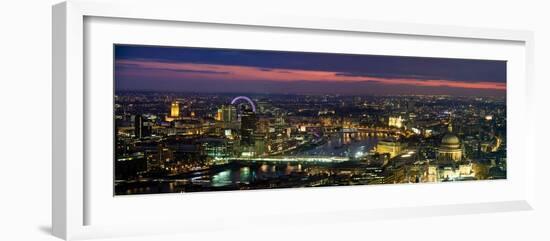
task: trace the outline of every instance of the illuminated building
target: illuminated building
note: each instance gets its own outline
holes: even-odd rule
[[[404,147],[404,145],[398,141],[394,139],[383,139],[378,142],[376,146],[376,153],[379,154],[389,154],[391,159],[392,158],[396,156],[403,151]]]
[[[172,101],[171,108],[171,115],[169,116],[176,118],[178,118],[180,115],[180,108],[179,103],[178,101],[174,101],[173,103]]]
[[[429,164],[427,172],[427,177],[426,181],[429,182],[450,181],[465,180],[473,180],[475,176],[472,163],[468,162],[462,162],[456,166],[456,163],[436,164]]]
[[[171,104],[170,111],[170,115],[165,118],[167,122],[168,121],[171,121],[176,120],[180,118],[180,103],[177,101],[173,101]]]
[[[427,182],[437,182],[438,180],[438,169],[437,165],[430,165],[428,166],[427,175]]]
[[[443,137],[440,145],[437,151],[436,158],[439,165],[437,167],[437,181],[449,181],[464,180],[474,178],[473,167],[471,163],[463,160],[463,147],[459,138],[454,133],[453,135],[452,123],[449,122],[447,133]],[[433,173],[428,173],[428,179],[433,182]]]
[[[231,155],[233,150],[231,149],[233,148],[232,143],[222,139],[210,138],[206,138],[199,141],[201,143],[202,149],[204,153],[205,154],[210,157],[216,158],[220,158],[227,157]]]
[[[463,152],[460,140],[452,131],[452,125],[453,124],[449,123],[448,128],[448,132],[444,136],[441,141],[441,143],[437,153],[437,159],[441,161],[458,161],[462,160],[462,156]]]
[[[390,127],[394,127],[401,128],[403,125],[403,119],[400,115],[399,117],[389,117],[388,126]]]
[[[454,168],[453,166],[444,166],[440,168],[439,173],[440,177],[438,178],[441,180],[445,180],[447,181],[454,180],[458,177],[458,173]]]
[[[185,135],[198,135],[203,133],[202,127],[203,127],[202,123],[198,120],[194,119],[179,119],[181,120],[176,120],[172,122],[174,127],[175,128],[179,130],[178,133]]]
[[[464,163],[459,165],[459,175],[462,177],[469,176],[473,176],[473,165],[470,163]]]
[[[136,138],[143,138],[151,135],[151,127],[148,122],[147,123],[142,115],[137,115],[135,116],[134,125],[134,134]]]
[[[223,119],[223,111],[220,107],[220,109],[218,109],[216,113],[215,120],[220,121],[224,120]]]
[[[222,121],[225,123],[231,123],[237,120],[237,111],[235,106],[231,105],[222,105],[221,108],[218,109],[216,118],[218,121]]]

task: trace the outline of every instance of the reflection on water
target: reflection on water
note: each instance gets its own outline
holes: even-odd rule
[[[364,133],[363,134],[357,133],[345,133],[333,135],[329,138],[325,144],[316,147],[312,149],[302,151],[295,153],[295,155],[306,156],[314,155],[329,156],[349,156],[351,153],[355,153],[359,151],[366,153],[374,148],[378,142],[378,137],[371,137]]]
[[[232,170],[225,170],[213,176],[212,175],[211,185],[215,187],[217,187],[229,185],[232,183],[233,183],[231,176],[232,174]]]
[[[195,184],[206,186],[218,187],[229,186],[236,184],[249,184],[259,180],[269,179],[281,176],[290,175],[293,173],[298,173],[302,172],[302,164],[296,163],[269,164],[265,163],[248,165],[241,162],[238,166],[230,167],[216,174],[211,176],[211,182],[207,181],[208,176],[204,176],[190,180]]]
[[[331,172],[331,164],[305,163],[290,162],[286,163],[246,162],[233,162],[222,168],[202,175],[177,179],[157,180],[140,183],[124,184],[116,186],[116,194],[154,193],[166,193],[190,191],[213,190],[228,190],[241,189],[245,187],[253,189],[260,188],[294,187],[307,186],[315,186],[317,181],[326,184],[335,181],[327,180],[320,181],[311,176],[311,173],[316,173]],[[311,149],[298,151],[291,154],[299,156],[317,155],[328,156],[348,156],[360,151],[365,153],[372,149],[379,140],[375,137],[368,137],[367,135],[351,134],[332,135],[324,144]]]

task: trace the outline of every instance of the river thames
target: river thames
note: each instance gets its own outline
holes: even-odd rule
[[[115,195],[136,194],[164,193],[224,190],[260,189],[269,188],[283,188],[340,185],[367,184],[357,180],[351,180],[339,178],[334,173],[346,164],[295,162],[277,162],[233,161],[207,171],[191,173],[176,178],[146,179],[127,182],[115,182]],[[323,144],[308,149],[295,151],[284,156],[317,156],[350,157],[366,154],[375,147],[379,138],[355,133],[340,133],[331,135]],[[360,166],[363,164],[357,163],[351,165]]]

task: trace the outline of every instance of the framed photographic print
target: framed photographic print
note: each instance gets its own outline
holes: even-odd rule
[[[56,236],[72,239],[126,235],[214,230],[245,224],[252,227],[285,221],[287,225],[310,221],[359,220],[522,210],[532,209],[534,165],[532,129],[528,119],[532,53],[532,33],[525,31],[485,29],[333,19],[314,19],[258,13],[209,16],[199,9],[175,1],[166,4],[110,2],[69,1],[53,7],[54,110],[53,185],[53,229]],[[158,12],[146,11],[154,6]]]

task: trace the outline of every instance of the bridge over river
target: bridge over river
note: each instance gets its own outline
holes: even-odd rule
[[[244,157],[224,158],[220,158],[215,161],[220,162],[229,162],[233,161],[254,162],[297,162],[320,163],[336,163],[348,161],[351,159],[349,157],[333,156],[276,156],[274,157]]]

